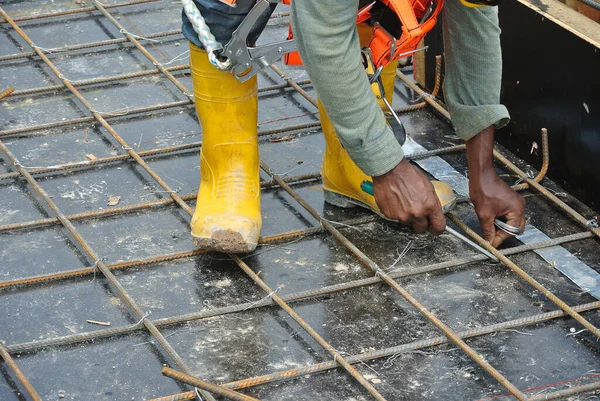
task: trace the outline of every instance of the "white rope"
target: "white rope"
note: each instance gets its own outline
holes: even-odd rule
[[[229,59],[223,63],[217,56],[217,52],[223,50],[223,46],[219,43],[211,32],[200,12],[192,0],[181,0],[183,7],[185,13],[192,25],[194,30],[198,35],[199,39],[207,52],[209,60],[214,66],[223,71],[228,71],[231,67],[231,63]]]

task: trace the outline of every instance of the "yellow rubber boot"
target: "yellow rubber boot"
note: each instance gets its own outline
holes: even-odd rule
[[[369,208],[375,211],[379,210],[375,202],[374,197],[363,192],[360,185],[363,180],[373,180],[363,172],[351,159],[347,152],[340,143],[334,128],[326,113],[325,109],[319,100],[319,110],[322,129],[325,137],[326,145],[322,167],[322,180],[326,202],[341,207],[347,207],[360,206]],[[397,61],[388,64],[382,71],[381,76],[386,98],[391,105],[395,81]],[[380,95],[377,84],[373,84],[372,88],[376,94]],[[378,100],[383,110],[387,110],[383,100]]]
[[[318,103],[322,129],[325,137],[326,145],[322,167],[322,178],[325,202],[341,207],[350,207],[359,206],[368,208],[374,211],[380,212],[373,196],[366,194],[359,185],[365,180],[373,181],[371,177],[367,176],[351,159],[339,141],[337,134],[320,101]],[[398,60],[394,60],[382,69],[380,76],[387,101],[392,104]],[[450,210],[455,204],[456,198],[451,188],[443,182],[431,180],[444,213]],[[362,23],[357,26],[361,47],[367,47],[373,35],[372,28],[368,24]],[[378,86],[375,82],[371,87],[378,99],[379,104],[384,112],[389,113],[387,107],[381,98],[381,94]],[[366,71],[372,74],[374,71],[372,66]]]
[[[240,253],[252,251],[256,247],[261,228],[259,165],[257,130],[257,119],[258,105],[256,76],[243,84],[237,81],[232,74],[220,71],[210,64],[206,52],[190,43],[190,66],[193,82],[196,110],[202,126],[203,136],[200,158],[201,178],[196,207],[191,224],[192,240],[196,246],[203,249],[231,253]]]

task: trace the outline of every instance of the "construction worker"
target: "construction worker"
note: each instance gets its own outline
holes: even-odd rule
[[[292,26],[302,61],[318,94],[320,117],[326,143],[322,171],[325,201],[343,207],[361,205],[381,212],[389,218],[412,226],[419,234],[429,229],[435,236],[443,233],[446,223],[439,200],[430,181],[415,167],[404,158],[402,148],[395,138],[372,91],[360,57],[360,47],[368,44],[370,30],[355,27],[359,0],[293,0],[292,5]],[[260,234],[261,224],[257,129],[257,77],[240,84],[231,73],[220,71],[210,64],[196,33],[183,12],[183,33],[191,43],[190,61],[197,111],[203,130],[201,157],[201,183],[191,227],[194,243],[200,248],[232,253],[247,252],[255,248]],[[472,7],[461,0],[447,0],[442,12],[445,53],[444,95],[456,132],[467,144],[470,196],[481,224],[484,237],[496,247],[511,235],[494,227],[494,219],[503,216],[509,225],[524,228],[524,200],[496,175],[492,153],[495,130],[508,124],[509,112],[499,102],[502,66],[497,7]],[[235,8],[216,0],[193,0],[218,42],[225,44],[254,4],[254,0],[237,0]],[[391,102],[397,63],[391,62],[381,72],[386,94]],[[266,25],[274,6],[257,23],[249,38],[250,43],[256,40]],[[362,181],[373,178],[374,198],[364,193],[359,186]]]

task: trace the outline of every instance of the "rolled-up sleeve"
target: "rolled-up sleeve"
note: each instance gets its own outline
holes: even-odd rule
[[[457,135],[465,141],[492,125],[499,129],[509,122],[510,117],[506,107],[500,103],[500,97],[502,73],[502,59],[500,41],[500,29],[498,25],[498,7],[469,8],[461,4],[459,0],[447,0],[443,12],[443,31],[444,35],[445,69],[444,92],[446,101]]]

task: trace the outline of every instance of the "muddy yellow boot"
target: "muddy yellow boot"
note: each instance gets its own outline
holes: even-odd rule
[[[258,105],[256,76],[245,83],[238,82],[231,73],[222,72],[210,64],[206,52],[190,44],[190,67],[192,75],[196,109],[202,126],[203,136],[200,157],[201,178],[196,207],[191,224],[192,239],[196,246],[203,249],[232,253],[250,252],[256,247],[261,230],[259,164],[257,132],[257,115]]]

